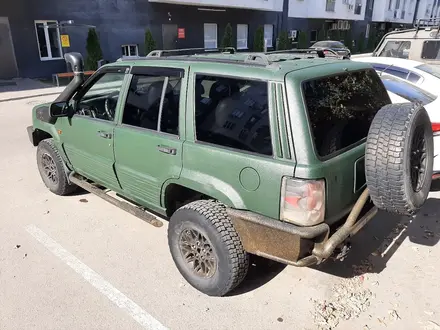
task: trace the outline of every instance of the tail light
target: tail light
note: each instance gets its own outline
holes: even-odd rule
[[[322,180],[301,180],[285,177],[283,177],[281,190],[280,217],[281,220],[293,223],[302,226],[310,226],[315,225],[324,221],[325,209],[325,182]]]
[[[432,125],[432,130],[435,135],[435,133],[439,134],[440,132],[440,123],[433,122]]]

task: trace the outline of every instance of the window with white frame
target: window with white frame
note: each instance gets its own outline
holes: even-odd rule
[[[217,24],[211,23],[205,23],[204,26],[204,48],[217,48]]]
[[[237,27],[237,49],[247,49],[248,47],[248,25],[246,24],[238,24]]]
[[[122,56],[138,56],[138,45],[136,44],[129,44],[125,45],[122,45],[121,48],[122,52]]]
[[[59,29],[57,26],[58,21],[43,21],[37,20],[35,23],[36,34],[39,52],[40,58],[41,60],[45,60],[62,59],[62,51],[61,46]]]
[[[266,44],[267,47],[273,47],[273,25],[269,24],[265,24],[264,27],[264,37]]]

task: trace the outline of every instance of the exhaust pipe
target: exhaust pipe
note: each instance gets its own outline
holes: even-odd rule
[[[58,96],[54,102],[64,102],[68,101],[72,94],[84,81],[84,69],[83,58],[81,54],[76,52],[65,53],[64,58],[67,63],[71,65],[74,77],[70,83],[66,87],[62,93]]]

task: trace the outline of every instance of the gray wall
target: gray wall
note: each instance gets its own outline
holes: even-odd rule
[[[253,38],[256,28],[263,24],[273,24],[275,37],[280,23],[281,13],[250,10],[228,9],[224,12],[198,11],[196,6],[185,6],[151,3],[146,0],[16,0],[0,3],[0,16],[5,16],[9,18],[20,77],[46,77],[56,72],[66,72],[66,66],[64,60],[41,61],[38,52],[34,20],[73,20],[77,23],[95,25],[101,42],[101,46],[105,59],[113,61],[121,57],[121,44],[139,44],[139,52],[143,53],[144,34],[147,27],[151,28],[158,47],[162,47],[162,23],[176,24],[186,30],[186,38],[178,41],[177,48],[188,47],[203,47],[203,23],[218,23],[218,44],[220,44],[226,23],[232,23],[234,38],[236,31],[236,24],[249,24],[248,46],[252,47]],[[67,51],[79,51],[86,57],[85,48],[87,33],[87,27],[75,27],[60,32],[69,34],[71,46]]]

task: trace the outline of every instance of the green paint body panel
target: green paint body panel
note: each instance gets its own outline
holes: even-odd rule
[[[55,140],[62,153],[68,167],[146,207],[165,215],[166,188],[171,184],[177,184],[200,192],[238,209],[249,210],[279,220],[282,176],[291,176],[306,179],[324,179],[326,183],[326,218],[337,216],[353,204],[361,192],[354,190],[355,161],[364,156],[364,143],[326,161],[319,160],[315,151],[311,132],[302,94],[301,83],[310,78],[321,77],[352,70],[369,69],[370,65],[357,62],[323,59],[307,59],[283,62],[267,66],[255,66],[226,63],[209,63],[195,60],[187,61],[152,59],[116,62],[104,66],[168,67],[184,69],[180,97],[179,136],[171,135],[133,127],[122,124],[122,112],[132,75],[127,72],[113,122],[75,117],[58,118],[54,125],[38,120],[33,109],[33,127],[49,133]],[[273,151],[273,156],[269,157],[216,146],[195,140],[195,104],[194,95],[195,77],[196,73],[235,77],[239,79],[254,79],[268,82],[269,114]],[[177,152],[173,155],[160,152],[158,146],[174,148]],[[98,131],[110,132],[113,139],[106,139],[99,136]]]

